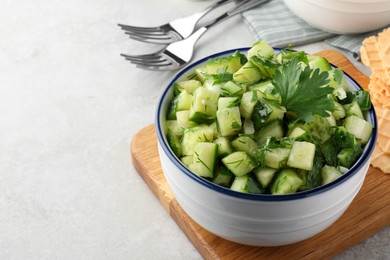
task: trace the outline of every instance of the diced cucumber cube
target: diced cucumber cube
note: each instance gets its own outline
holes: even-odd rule
[[[281,168],[285,166],[286,166],[287,162],[291,149],[287,148],[270,148],[265,151],[264,162],[265,166],[277,169]]]
[[[181,159],[180,159],[183,164],[187,167],[189,167],[193,162],[193,155],[189,155],[181,157]]]
[[[337,155],[338,160],[339,159],[341,167],[342,166],[348,168],[352,167],[353,165],[360,156],[361,155],[363,151],[361,147],[360,143],[357,142],[354,147],[350,148],[343,148]]]
[[[167,132],[170,132],[176,135],[181,136],[183,135],[183,128],[180,127],[177,121],[178,120],[167,120],[166,122],[166,126]]]
[[[256,130],[258,130],[265,126],[268,122],[279,119],[283,119],[284,115],[286,111],[285,107],[281,106],[275,98],[269,98],[269,96],[265,95],[260,98],[254,107],[253,112],[251,118],[254,124]]]
[[[252,47],[248,50],[247,55],[248,58],[250,58],[253,56],[259,56],[267,58],[271,58],[274,54],[274,49],[267,43],[263,40],[260,40],[252,45]]]
[[[355,97],[358,103],[360,108],[362,111],[366,111],[370,109],[371,107],[370,93],[367,91],[363,90],[359,90],[355,92]]]
[[[177,120],[177,124],[179,128],[183,129],[193,127],[197,125],[195,122],[189,120],[189,110],[185,110],[181,111],[178,111],[176,114]]]
[[[236,176],[241,176],[246,174],[250,172],[254,169],[256,165],[246,152],[242,151],[236,151],[223,158],[222,159],[222,163]]]
[[[213,130],[210,126],[206,125],[200,125],[198,126],[197,126],[185,129],[183,135],[181,145],[182,143],[182,151],[183,155],[193,155],[194,153],[194,147],[197,142],[212,142],[213,140]]]
[[[249,179],[247,175],[242,175],[244,176],[239,176],[235,177],[233,182],[230,188],[232,190],[239,192],[248,193],[247,187]]]
[[[276,177],[272,184],[271,189],[271,193],[274,194],[288,194],[295,193],[301,185],[302,181],[294,170],[290,169],[283,169]]]
[[[218,157],[224,157],[233,152],[233,149],[230,142],[228,138],[224,137],[217,137],[213,142],[217,144],[218,146]]]
[[[221,86],[221,89],[222,95],[227,96],[240,96],[244,93],[246,89],[245,88],[244,89],[245,85],[239,85],[233,82],[233,81],[229,81],[227,82]]]
[[[197,88],[201,87],[201,85],[202,85],[200,81],[192,79],[193,80],[178,81],[180,82],[175,83],[175,87],[178,91],[183,92],[185,89],[188,94],[193,94]]]
[[[353,99],[352,103],[344,105],[345,111],[346,109],[346,115],[349,116],[354,115],[362,119],[364,119],[364,117],[359,105],[356,99]]]
[[[272,90],[275,88],[270,80],[265,80],[267,81],[262,81],[258,83],[253,84],[249,86],[248,85],[248,90],[257,90],[264,93],[272,93]]]
[[[193,99],[193,96],[190,94],[185,90],[183,90],[178,96],[178,98],[176,110],[177,111],[185,110],[189,110]]]
[[[287,165],[287,166],[291,167],[310,171],[313,167],[313,164],[315,153],[316,148],[314,144],[309,142],[299,141],[295,141],[293,144],[291,151],[288,158]]]
[[[348,116],[344,121],[344,126],[346,130],[354,135],[361,144],[366,144],[371,135],[373,129],[373,125],[365,120],[358,117],[354,115],[350,116]]]
[[[245,92],[242,97],[240,105],[240,110],[241,116],[245,118],[246,119],[250,119],[252,115],[254,108],[259,99],[260,95],[261,97],[261,92],[256,90],[252,90],[252,91]]]
[[[180,141],[180,137],[169,131],[168,130],[167,137],[169,145],[176,156],[180,158],[182,155],[182,147]]]
[[[344,118],[346,115],[345,109],[340,103],[336,102],[334,102],[334,111],[332,113],[336,121],[337,120]]]
[[[265,168],[261,167],[256,167],[253,171],[253,172],[256,177],[258,181],[262,186],[264,188],[268,187],[268,186],[271,182],[277,170],[277,169],[270,168],[266,167]]]
[[[250,137],[245,135],[240,135],[242,136],[239,136],[231,142],[232,146],[233,147],[235,151],[245,151],[248,155],[252,156],[254,151],[258,148],[258,146],[256,142],[253,138]]]
[[[231,180],[235,176],[227,170],[225,166],[221,165],[216,169],[214,178],[212,181],[217,184],[226,187],[230,187]]]
[[[312,58],[309,62],[309,67],[314,70],[314,69],[318,69],[321,71],[328,71],[332,69],[331,65],[329,63],[325,58],[318,56],[311,56]]]
[[[225,57],[215,58],[209,61],[206,66],[206,70],[207,74],[220,74],[220,71],[224,71],[228,72],[232,74],[238,71],[241,66],[241,61],[239,56],[230,55],[230,56]]]
[[[239,109],[238,107],[234,107],[230,108],[225,108],[217,110],[217,127],[219,132],[221,136],[230,136],[236,134],[240,132],[242,127],[242,123],[240,114]]]
[[[294,128],[293,129],[288,136],[290,138],[298,139],[302,139],[305,138],[306,135],[308,135],[308,133],[300,127],[298,126]]]
[[[226,108],[230,108],[235,106],[239,106],[240,104],[240,98],[238,97],[220,97],[218,100],[218,109]]]
[[[196,89],[193,96],[193,100],[191,105],[190,110],[189,120],[193,121],[199,124],[206,123],[211,123],[215,119],[215,115],[217,108],[217,106],[219,95],[217,92],[202,87]]]
[[[177,105],[178,101],[178,95],[174,97],[170,103],[169,106],[167,114],[167,119],[170,120],[176,120]]]
[[[251,175],[246,174],[242,176],[237,176],[235,177],[230,190],[234,190],[239,192],[250,193],[256,193],[254,194],[264,193],[264,189],[260,186],[256,179]]]
[[[233,78],[235,82],[249,84],[254,83],[260,80],[263,76],[259,68],[250,61],[248,61],[236,72],[233,74]]]
[[[255,132],[253,121],[250,119],[244,119],[243,128],[244,134],[254,134]]]
[[[205,142],[199,142],[195,144],[194,149],[193,163],[190,165],[190,169],[195,173],[200,176],[204,177],[211,178],[213,177],[214,169],[217,157],[217,144],[213,143]]]
[[[336,169],[336,168],[332,166],[324,165],[324,166],[321,171],[322,179],[322,185],[329,183],[335,180],[341,176],[341,172]]]
[[[267,124],[262,128],[255,133],[255,137],[256,141],[259,145],[263,144],[267,139],[269,137],[273,137],[280,138],[284,136],[284,133],[283,124],[281,120],[275,120],[273,121],[272,121]]]
[[[206,65],[199,67],[195,69],[195,74],[198,80],[202,83],[204,83],[206,80],[207,70]]]

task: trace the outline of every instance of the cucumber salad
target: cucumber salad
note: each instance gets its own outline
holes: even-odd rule
[[[264,41],[259,41],[252,46],[246,54],[236,51],[233,55],[214,58],[196,68],[191,75],[174,83],[174,96],[170,103],[166,118],[167,140],[172,150],[182,163],[194,173],[214,183],[236,191],[248,193],[288,194],[311,189],[335,180],[348,170],[359,158],[372,133],[373,125],[364,118],[371,105],[369,93],[363,90],[350,92],[349,83],[340,69],[332,67],[325,58],[287,49],[276,51]]]

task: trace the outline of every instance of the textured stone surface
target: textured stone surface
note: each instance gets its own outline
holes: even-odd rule
[[[174,73],[145,71],[136,69],[120,57],[120,53],[144,53],[160,47],[142,44],[131,40],[120,31],[117,23],[152,25],[163,23],[173,17],[184,15],[203,8],[211,2],[195,2],[178,0],[162,1],[155,0],[97,1],[88,0],[18,1],[3,0],[0,11],[0,80],[0,259],[199,259],[200,255],[165,211],[131,165],[129,149],[130,140],[139,129],[153,122],[155,108],[159,95]],[[254,40],[238,16],[212,29],[198,42],[195,60],[217,51],[251,45]],[[337,259],[389,259],[390,230],[386,229],[340,255]],[[308,52],[329,48],[326,44],[320,43],[304,47]]]

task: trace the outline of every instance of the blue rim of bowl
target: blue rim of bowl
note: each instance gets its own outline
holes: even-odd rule
[[[162,111],[162,107],[163,102],[169,93],[174,83],[191,70],[210,59],[225,56],[233,53],[237,51],[246,53],[249,49],[248,47],[223,51],[203,58],[189,65],[176,74],[163,92],[157,105],[156,115],[155,119],[156,125],[156,132],[158,141],[161,147],[168,157],[178,169],[180,169],[183,173],[196,182],[205,187],[234,198],[262,201],[287,201],[301,199],[317,195],[325,192],[345,182],[357,173],[367,162],[369,160],[374,149],[377,137],[377,128],[376,113],[372,104],[368,114],[368,116],[373,126],[373,131],[371,136],[365,147],[362,155],[349,170],[337,179],[329,183],[312,189],[291,194],[282,195],[262,194],[254,194],[237,192],[216,184],[193,173],[185,166],[181,162],[172,151],[165,136],[161,120],[160,115],[166,115],[166,111]],[[355,89],[357,90],[362,88],[353,78],[343,71],[347,78],[352,84]],[[274,47],[275,51],[280,51],[281,49]],[[334,68],[338,67],[331,64]]]

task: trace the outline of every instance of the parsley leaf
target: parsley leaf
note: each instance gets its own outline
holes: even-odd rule
[[[328,72],[321,72],[317,69],[313,70],[307,65],[303,70],[295,57],[291,61],[279,67],[275,74],[272,82],[278,92],[280,93],[282,105],[285,106],[286,110],[294,112],[306,121],[312,121],[314,113],[324,117],[329,117],[329,111],[333,111],[334,105],[327,95],[333,92],[333,88],[329,87]]]
[[[218,84],[225,83],[232,80],[233,78],[233,74],[229,73],[226,69],[218,69],[216,74],[208,74],[206,73],[204,74],[207,79],[213,80],[213,84]]]

